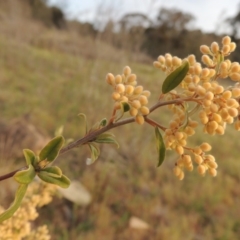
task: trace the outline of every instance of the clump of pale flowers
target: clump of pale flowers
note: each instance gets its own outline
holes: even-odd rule
[[[196,163],[198,173],[203,176],[208,173],[212,176],[216,176],[218,166],[213,155],[209,154],[211,147],[209,143],[204,142],[198,146],[192,147],[187,146],[189,137],[195,134],[195,127],[201,126],[204,133],[211,135],[224,135],[227,124],[234,124],[236,130],[240,130],[240,120],[239,116],[240,106],[240,66],[238,62],[232,62],[226,58],[235,50],[236,46],[229,36],[222,37],[222,43],[221,47],[217,42],[213,42],[210,46],[203,45],[199,48],[203,55],[201,59],[203,64],[197,62],[194,55],[190,55],[184,59],[181,59],[168,53],[164,55],[160,55],[154,63],[154,66],[164,72],[166,77],[181,66],[183,62],[188,61],[189,66],[189,70],[177,89],[172,90],[166,94],[162,94],[159,100],[166,103],[173,114],[168,126],[160,128],[165,132],[163,138],[166,149],[173,150],[178,154],[178,157],[173,171],[177,178],[182,180],[184,177],[185,170],[192,171]],[[130,106],[129,114],[135,118],[136,123],[143,124],[149,112],[147,105],[150,92],[137,85],[136,75],[131,73],[130,67],[125,67],[122,75],[114,75],[109,73],[106,78],[107,81],[114,89],[112,97],[115,102],[115,108],[119,110],[121,102],[127,102]],[[220,84],[218,80],[228,78],[235,82],[234,86],[228,87],[227,88]],[[198,116],[198,121],[191,119],[194,114]],[[194,105],[193,109],[189,110],[190,104]]]

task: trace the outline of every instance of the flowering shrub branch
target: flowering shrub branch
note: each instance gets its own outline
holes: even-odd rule
[[[56,160],[57,156],[81,145],[88,145],[92,156],[87,160],[87,164],[91,164],[101,155],[97,144],[105,143],[119,145],[109,130],[127,124],[135,122],[140,125],[146,123],[154,127],[159,158],[158,167],[164,162],[166,150],[174,150],[178,156],[173,171],[175,175],[179,180],[183,179],[186,171],[193,171],[195,162],[199,175],[204,176],[207,172],[212,176],[216,176],[218,166],[213,155],[208,153],[211,149],[210,144],[206,142],[194,147],[187,146],[189,137],[195,134],[195,129],[201,125],[203,132],[210,135],[223,135],[228,124],[234,124],[236,130],[240,130],[240,83],[240,64],[225,58],[236,49],[236,44],[231,41],[230,37],[226,36],[222,40],[222,48],[214,41],[210,47],[202,45],[199,50],[203,53],[202,60],[204,67],[197,62],[194,55],[190,55],[183,60],[168,53],[163,56],[159,56],[153,65],[167,75],[163,83],[160,97],[153,106],[148,107],[148,99],[152,93],[137,83],[137,77],[128,66],[123,69],[123,73],[115,76],[109,72],[106,77],[106,81],[113,89],[112,98],[114,102],[112,114],[108,120],[104,118],[87,130],[86,117],[83,113],[78,115],[85,120],[86,129],[85,136],[63,147],[64,141],[62,136],[54,137],[42,150],[38,156],[30,150],[25,148],[24,154],[27,166],[0,177],[0,181],[12,177],[20,184],[20,188],[26,189],[28,185],[36,175],[43,181],[63,187],[68,187],[70,182],[59,167],[50,165]],[[166,105],[173,114],[167,127],[149,117],[152,112]],[[0,223],[12,216],[20,204],[23,197],[16,193],[15,203],[4,213],[0,215]],[[228,78],[235,82],[234,86],[225,88],[217,80]],[[123,118],[126,113],[130,114],[131,118]],[[197,120],[193,120],[193,116],[196,116]]]

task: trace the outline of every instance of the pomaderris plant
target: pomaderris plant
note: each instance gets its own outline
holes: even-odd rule
[[[238,62],[231,62],[227,57],[236,49],[236,44],[231,41],[230,37],[225,36],[220,47],[215,41],[209,46],[203,45],[199,48],[203,55],[202,59],[203,65],[196,61],[194,54],[182,59],[170,54],[160,55],[153,65],[158,69],[164,72],[166,77],[162,85],[162,89],[158,89],[160,97],[153,106],[148,106],[148,99],[152,93],[137,83],[137,77],[132,71],[130,67],[126,66],[121,74],[115,76],[111,73],[106,74],[106,82],[113,88],[111,97],[114,102],[112,114],[109,118],[105,118],[95,124],[89,129],[87,127],[85,114],[78,115],[85,119],[86,129],[85,136],[75,141],[65,145],[64,140],[60,133],[43,148],[38,155],[28,149],[23,150],[27,166],[0,177],[0,181],[12,177],[19,183],[13,204],[0,215],[0,224],[13,216],[20,206],[29,185],[37,175],[42,181],[67,188],[71,181],[64,175],[59,167],[50,165],[56,160],[57,156],[81,145],[88,145],[92,156],[87,159],[87,164],[92,164],[100,155],[98,144],[107,143],[118,145],[113,134],[108,131],[125,124],[136,123],[140,125],[148,124],[152,126],[155,133],[158,153],[158,167],[165,159],[166,150],[174,150],[177,156],[173,172],[178,179],[182,180],[187,171],[193,171],[195,167],[201,176],[208,174],[214,177],[217,175],[217,169],[218,165],[213,155],[209,153],[211,149],[211,145],[205,141],[198,146],[189,146],[189,138],[195,134],[196,128],[200,128],[204,133],[211,135],[223,135],[228,124],[234,124],[235,130],[240,130],[240,66]],[[167,126],[161,122],[161,114],[158,121],[151,119],[151,113],[156,110],[166,105],[172,113]],[[233,80],[233,85],[226,88],[217,80],[228,79]]]

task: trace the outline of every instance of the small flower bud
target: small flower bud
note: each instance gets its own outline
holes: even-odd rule
[[[139,124],[142,125],[144,122],[144,117],[142,115],[138,115],[135,117],[135,121]]]
[[[195,155],[195,158],[194,159],[197,164],[202,164],[203,162],[203,158],[199,155]]]
[[[133,93],[137,95],[142,93],[143,89],[143,86],[138,86],[135,88]]]
[[[196,128],[198,126],[198,122],[197,121],[189,120],[188,125],[189,127]]]
[[[172,63],[174,67],[175,65],[177,67],[181,65],[182,61],[181,59],[177,57],[173,57],[172,59]]]
[[[165,57],[161,55],[158,57],[158,62],[162,63],[160,64],[165,64]]]
[[[134,90],[134,87],[131,85],[126,85],[125,88],[125,93],[129,95],[133,95],[132,94]]]
[[[228,112],[231,117],[235,117],[238,116],[238,110],[235,108],[230,108],[229,107]]]
[[[191,156],[189,155],[184,155],[183,157],[183,161],[185,165],[193,164],[192,163]]]
[[[213,113],[212,118],[212,120],[216,121],[217,123],[221,123],[222,121],[222,117],[217,113]]]
[[[217,173],[216,169],[212,168],[209,168],[208,171],[209,174],[214,177],[218,174]]]
[[[117,101],[118,100],[120,99],[121,95],[117,92],[113,92],[112,95],[113,100]]]
[[[226,100],[230,98],[231,98],[232,94],[231,91],[227,90],[228,91],[223,92],[222,97]]]
[[[232,92],[233,97],[239,97],[240,95],[240,88],[234,88],[233,87]]]
[[[201,45],[200,47],[200,51],[204,54],[209,54],[210,52],[210,48],[206,45]]]
[[[109,85],[114,85],[115,83],[115,78],[113,74],[109,73],[108,73],[106,77],[106,80]]]
[[[122,83],[122,76],[121,75],[117,75],[116,77],[115,75],[115,83],[117,84]]]
[[[210,100],[204,99],[203,102],[203,106],[205,107],[209,107],[212,103],[212,101]]]
[[[207,163],[210,168],[217,168],[218,166],[216,162],[214,161],[210,161]]]
[[[238,131],[240,131],[240,121],[236,121],[234,125],[234,128]]]
[[[139,102],[140,100],[141,105],[146,105],[148,102],[148,100],[146,96],[142,95],[141,94],[138,98]]]
[[[125,86],[124,85],[120,83],[121,84],[117,84],[116,86],[116,90],[115,88],[116,92],[121,93],[123,93],[125,90]]]
[[[210,110],[215,113],[218,112],[219,107],[217,107],[219,106],[213,103],[210,105]]]
[[[231,52],[235,51],[236,47],[236,43],[232,42],[230,44],[230,52]]]
[[[141,106],[141,104],[139,100],[134,100],[134,102],[133,100],[131,104],[132,106],[133,107],[137,109],[139,109]]]
[[[203,176],[205,174],[206,170],[205,166],[203,165],[199,165],[197,169],[199,173],[199,174]]]
[[[196,92],[201,96],[205,95],[206,91],[206,89],[199,85],[198,85],[196,89]]]
[[[181,140],[184,136],[182,132],[177,132],[176,131],[175,136],[177,140]],[[171,126],[171,123],[170,124]]]
[[[196,155],[200,155],[202,152],[202,151],[200,147],[195,147],[194,149],[193,147],[193,151]]]
[[[154,67],[157,68],[161,69],[162,67],[161,63],[157,61],[154,61],[153,64]]]
[[[119,109],[121,109],[121,106],[119,102],[115,102],[114,107],[116,110]]]
[[[231,98],[232,99],[228,99],[226,103],[228,107],[238,107],[239,105],[237,101],[235,99]]]
[[[223,71],[227,71],[228,69],[228,65],[226,61],[223,61],[220,65],[220,70]]]
[[[185,166],[188,171],[192,171],[193,170],[193,166],[194,165],[190,164],[186,166]]]
[[[228,36],[226,36],[222,38],[222,44],[225,45],[229,45],[231,42],[231,38]]]
[[[240,81],[240,74],[238,73],[234,72],[229,74],[230,78],[234,81]]]
[[[124,96],[123,95],[120,99],[121,102],[128,102],[128,97]]]
[[[182,171],[180,167],[176,166],[175,166],[173,170],[175,176],[179,176],[180,175]]]
[[[214,69],[210,69],[210,72],[208,77],[210,78],[214,76],[215,76],[216,72],[216,70]]]
[[[170,122],[169,127],[172,129],[178,128],[179,125],[178,122],[177,122],[173,120],[171,121]]]
[[[203,85],[203,87],[207,90],[211,88],[211,83],[207,82],[204,82]],[[210,72],[210,71],[209,70],[209,72]]]
[[[201,57],[203,63],[209,66],[212,66],[213,64],[213,62],[208,55],[203,55],[202,58]]]
[[[213,93],[209,91],[209,93],[208,91],[205,95],[205,99],[209,100],[213,100],[214,96],[214,94]]]
[[[130,115],[132,116],[136,116],[138,112],[138,109],[132,107],[129,111]]]
[[[187,126],[184,131],[188,136],[190,136],[194,135],[195,132],[194,129],[188,126]]]
[[[206,152],[211,150],[212,146],[211,148],[211,145],[205,142],[201,144],[200,147],[202,150],[202,151]]]
[[[175,149],[178,154],[181,155],[184,153],[184,148],[182,146],[178,145]]]
[[[219,125],[217,129],[216,128],[216,133],[220,135],[223,135],[225,131],[223,126]]]
[[[177,176],[180,181],[184,179],[184,172],[182,170],[179,176]]]
[[[149,97],[151,94],[151,92],[147,90],[145,90],[142,92],[142,96],[143,95],[147,97]]]
[[[140,112],[144,115],[150,114],[149,113],[149,108],[145,106],[143,106],[140,108]]]
[[[135,82],[137,78],[135,74],[130,74],[127,78],[127,82],[130,83]]]
[[[167,67],[171,67],[172,65],[172,57],[166,57],[166,62],[165,63]]]
[[[230,54],[229,53],[231,50],[230,45],[225,45],[222,47],[222,51],[224,55]]]
[[[217,54],[219,50],[219,46],[217,42],[213,42],[211,45],[211,51],[215,54]]]
[[[225,89],[221,86],[217,86],[214,90],[214,91],[215,94],[219,94],[223,92],[224,90]]]
[[[206,78],[208,76],[210,72],[208,68],[203,68],[201,74],[201,75],[202,78]]]
[[[131,73],[131,68],[129,66],[125,66],[123,70],[123,74],[126,76],[130,75]]]
[[[223,108],[220,112],[220,114],[223,120],[226,120],[229,116],[228,109],[227,108]]]

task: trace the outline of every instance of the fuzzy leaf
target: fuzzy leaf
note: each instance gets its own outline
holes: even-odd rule
[[[130,105],[126,102],[121,102],[121,104],[120,104],[122,112],[128,112],[130,109]]]
[[[159,127],[155,127],[155,133],[157,146],[158,154],[158,162],[157,166],[159,167],[163,162],[165,158],[165,151],[166,151],[164,142],[161,134],[158,128]]]
[[[79,114],[78,115],[78,116],[84,119],[85,129],[85,133],[89,132],[88,131],[87,124],[87,119],[85,114],[81,113]]]
[[[18,183],[23,184],[29,184],[33,180],[36,175],[36,173],[34,168],[31,163],[26,170],[18,171],[19,172],[15,173],[14,178]]]
[[[12,217],[14,213],[15,213],[20,206],[23,198],[27,190],[28,184],[21,184],[18,188],[16,192],[14,201],[9,208],[2,213],[0,215],[0,223],[1,223],[6,220]]]
[[[101,120],[99,126],[102,127],[106,126],[108,122],[106,118],[105,118]]]
[[[35,166],[37,164],[37,160],[35,155],[34,152],[29,149],[24,149],[23,152],[27,165],[33,164],[31,165]]]
[[[56,178],[50,175],[52,174],[45,171],[41,171],[38,173],[38,177],[42,180],[48,183],[54,184],[59,186],[63,188],[65,188],[69,187],[70,183],[70,180],[64,175],[63,175],[59,178],[60,177]]]
[[[96,138],[95,142],[100,143],[114,144],[118,147],[116,148],[119,148],[119,144],[115,139],[113,134],[109,133],[104,133],[100,135]]]
[[[58,136],[54,138],[41,150],[41,151],[39,155],[40,161],[46,160],[47,162],[48,163],[52,162],[58,155],[58,154],[64,143],[64,138],[62,136]]]
[[[64,127],[62,124],[60,127],[56,129],[54,135],[57,136],[61,136],[63,133]]]
[[[91,158],[88,158],[86,162],[87,164],[88,165],[89,165],[95,162],[98,158],[100,154],[100,151],[97,146],[92,143],[89,143],[88,145],[90,149],[91,153]]]
[[[182,63],[182,65],[177,68],[171,73],[168,75],[163,83],[162,87],[162,91],[164,94],[167,93],[179,85],[182,81],[188,72],[189,68],[189,64],[188,61],[186,61]]]
[[[41,171],[46,172],[47,172],[49,176],[51,176],[55,178],[61,178],[62,174],[62,171],[59,167],[55,166],[49,166],[51,167],[47,167],[41,170]]]

